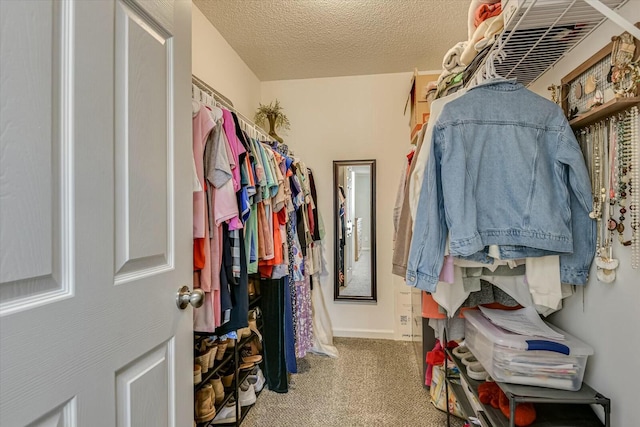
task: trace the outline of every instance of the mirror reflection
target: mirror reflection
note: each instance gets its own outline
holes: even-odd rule
[[[375,249],[375,160],[357,160],[355,161],[334,161],[334,211],[335,249],[334,264],[335,290],[334,299],[371,300],[376,300]]]

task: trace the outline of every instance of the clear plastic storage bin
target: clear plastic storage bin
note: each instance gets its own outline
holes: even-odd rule
[[[565,336],[565,340],[559,341],[521,335],[506,331],[494,325],[478,311],[470,310],[464,312],[465,322],[465,343],[493,379],[503,382],[575,391],[581,388],[588,356],[593,354],[593,348],[567,333],[552,325],[548,325]]]

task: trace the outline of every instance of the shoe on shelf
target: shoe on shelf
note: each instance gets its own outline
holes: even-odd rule
[[[233,384],[234,377],[233,368],[230,372],[222,376],[221,381],[225,389],[226,388],[230,388]]]
[[[256,364],[262,362],[262,356],[258,354],[252,352],[251,347],[249,346],[245,346],[241,351],[240,353],[241,359],[243,363],[249,363]]]
[[[211,423],[213,425],[232,423],[236,423],[236,405],[235,401],[231,400],[224,407],[220,409],[215,417]]]
[[[194,359],[194,363],[200,366],[202,374],[206,374],[208,372],[209,368],[209,353],[207,353],[195,357]]]
[[[261,342],[257,336],[254,336],[246,345],[250,347],[252,354],[257,355],[257,354],[261,354],[263,350],[263,347]]]
[[[217,342],[210,338],[206,339],[205,339],[203,343],[206,349],[209,353],[209,369],[213,369],[215,362],[217,356],[218,346]]]
[[[260,368],[256,366],[251,374],[246,378],[250,383],[254,385],[255,392],[257,393],[261,392],[264,387],[266,381],[264,376]]]
[[[260,283],[260,279],[258,277],[258,279],[250,277],[248,283],[248,292],[250,299],[251,300],[252,300],[261,295]]]
[[[214,407],[213,389],[210,383],[207,383],[200,389],[196,392],[195,413],[196,417],[196,421],[199,423],[211,421],[215,416],[216,412],[215,405]]]
[[[254,386],[246,380],[240,385],[238,392],[238,400],[241,407],[245,406],[249,406],[255,404],[256,400],[256,396]]]
[[[202,375],[201,366],[197,364],[195,364],[194,367],[194,384],[199,384],[202,380]]]
[[[228,346],[228,344],[230,340],[228,339],[226,340],[218,341],[217,351],[215,359],[218,361],[220,361],[224,358],[225,352]]]
[[[256,366],[252,371],[250,374],[251,377],[259,377],[263,379],[265,378],[263,373],[259,366]]]
[[[237,334],[239,338],[246,338],[250,336],[251,336],[252,330],[248,327],[245,328],[242,328],[237,331]]]
[[[224,387],[221,379],[219,375],[215,375],[211,382],[213,388],[215,399],[215,405],[220,405],[224,399],[225,395]]]
[[[255,363],[246,362],[242,361],[239,366],[239,370],[244,371],[252,369],[254,366],[255,368]]]

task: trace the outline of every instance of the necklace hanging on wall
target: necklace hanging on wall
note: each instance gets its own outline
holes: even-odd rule
[[[602,179],[602,167],[601,150],[600,142],[598,137],[599,133],[599,123],[595,126],[592,126],[589,131],[591,135],[592,145],[592,166],[591,170],[592,176],[592,187],[593,209],[589,216],[589,217],[598,221],[598,225],[600,225],[602,214],[602,201],[601,197]],[[597,237],[600,237],[599,232]]]
[[[634,106],[630,112],[630,141],[629,145],[630,151],[630,162],[629,166],[630,172],[629,188],[630,200],[630,218],[632,233],[632,249],[631,262],[632,268],[637,269],[640,267],[640,154],[638,120],[638,107]]]
[[[628,205],[627,195],[630,179],[629,161],[630,157],[629,136],[627,132],[627,117],[619,114],[616,124],[617,155],[618,183],[616,196],[619,209],[619,214],[617,226],[618,235],[618,239],[621,245],[626,246],[631,245],[631,240],[624,240],[624,233],[626,228],[624,223]]]
[[[595,261],[597,268],[596,276],[599,281],[605,283],[612,283],[616,277],[616,269],[619,265],[619,261],[613,258],[613,251],[612,247],[613,235],[615,228],[615,220],[612,220],[615,200],[611,197],[613,186],[613,177],[612,171],[614,163],[614,141],[609,136],[607,122],[602,122],[596,126],[596,135],[594,143],[594,149],[597,145],[597,150],[600,156],[600,168],[599,172],[600,178],[600,202],[603,210],[601,218],[598,218],[598,225],[597,229],[598,235],[597,255]]]

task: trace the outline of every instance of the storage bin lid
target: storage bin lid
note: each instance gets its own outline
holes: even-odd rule
[[[546,322],[551,328],[565,336],[565,340],[551,340],[539,337],[521,335],[510,332],[496,326],[487,319],[480,311],[474,310],[468,310],[463,313],[466,320],[493,343],[505,347],[520,350],[528,350],[530,341],[545,341],[562,345],[567,346],[572,356],[586,356],[593,355],[593,348],[573,336],[558,328]]]

